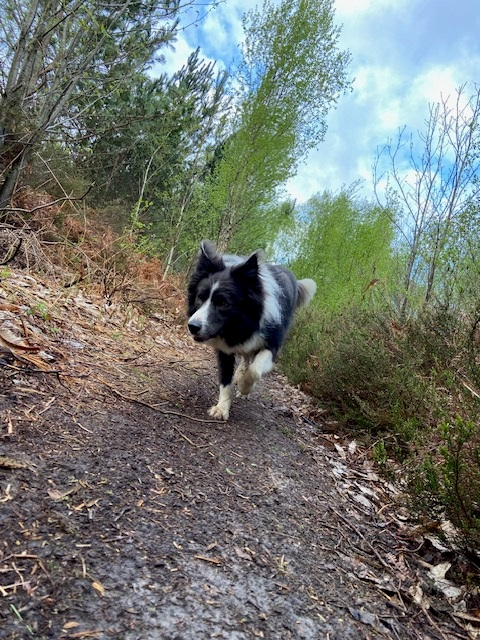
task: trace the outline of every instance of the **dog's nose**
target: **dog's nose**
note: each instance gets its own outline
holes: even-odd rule
[[[191,334],[196,335],[198,334],[202,326],[201,322],[197,320],[190,320],[188,324],[189,332],[190,330]]]

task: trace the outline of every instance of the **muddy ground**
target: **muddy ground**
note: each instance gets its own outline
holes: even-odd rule
[[[141,315],[135,307],[106,303],[100,295],[57,285],[21,270],[9,270],[0,281],[0,633],[2,639],[465,639],[477,637],[473,570],[426,531],[411,521],[402,492],[380,476],[364,447],[350,434],[343,433],[314,403],[277,373],[269,374],[249,399],[237,399],[227,424],[206,419],[217,392],[215,365],[208,347],[194,345],[185,334],[181,300],[150,316]]]

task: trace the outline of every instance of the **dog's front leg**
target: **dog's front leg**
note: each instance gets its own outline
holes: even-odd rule
[[[273,365],[273,353],[267,349],[263,349],[255,357],[252,362],[236,381],[241,395],[248,395],[254,386],[264,374],[271,370]]]
[[[220,384],[219,399],[217,405],[210,408],[209,415],[216,419],[224,420],[228,419],[233,397],[233,388],[232,381],[235,363],[235,354],[226,354],[220,351],[217,351]]]

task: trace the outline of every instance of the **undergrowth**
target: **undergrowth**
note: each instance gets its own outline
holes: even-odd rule
[[[119,223],[117,232],[111,225],[113,218],[119,221],[128,220],[128,214],[118,205],[115,211],[113,207],[105,214],[81,204],[70,201],[44,206],[52,201],[52,196],[25,189],[17,195],[15,204],[16,208],[7,220],[8,225],[0,235],[0,262],[8,262],[8,266],[31,269],[59,280],[64,288],[73,288],[81,285],[85,290],[94,289],[104,296],[107,303],[136,304],[144,314],[155,313],[159,309],[172,311],[175,318],[183,317],[184,297],[184,279],[182,275],[174,275],[164,278],[165,267],[159,259],[155,257],[143,241],[143,236],[129,226],[122,230]]]
[[[342,313],[327,313],[314,306],[300,311],[281,358],[281,368],[289,378],[322,402],[348,429],[359,431],[373,443],[373,455],[385,470],[390,458],[403,467],[413,504],[419,514],[431,518],[448,518],[457,529],[457,544],[477,549],[479,545],[479,349],[477,317],[469,318],[445,309],[429,309],[402,323],[383,310],[349,308]]]

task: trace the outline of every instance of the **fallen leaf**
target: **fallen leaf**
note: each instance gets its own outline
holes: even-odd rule
[[[452,612],[453,616],[464,620],[475,622],[479,624],[480,623],[480,619],[479,614],[475,616],[467,612]]]
[[[72,621],[68,622],[63,625],[63,629],[66,630],[74,628],[79,626],[80,624],[80,623],[75,621]]]
[[[371,626],[375,624],[377,620],[377,617],[371,613],[364,611],[359,610],[349,607],[349,610],[351,614],[355,619],[360,621]]]
[[[40,348],[26,344],[23,339],[14,335],[11,331],[3,328],[0,332],[0,345],[13,353],[18,350],[18,351],[33,352],[38,352]]]
[[[474,625],[468,623],[464,626],[467,633],[468,637],[474,641],[478,639],[479,639],[479,626],[477,625],[472,626]]]
[[[444,562],[434,566],[429,570],[428,575],[431,578],[435,580],[444,579],[447,572],[451,566],[451,562]]]
[[[442,543],[435,535],[425,534],[424,537],[427,540],[439,551],[442,552],[449,552],[449,548]]]
[[[195,558],[201,560],[218,565],[220,565],[224,562],[220,559],[216,557],[208,557],[201,555],[195,555]]]
[[[443,593],[446,598],[450,600],[453,599],[457,599],[463,594],[463,590],[444,577],[451,566],[451,562],[444,562],[434,566],[429,570],[428,575],[433,581],[436,588]]]
[[[26,463],[7,457],[3,456],[0,456],[0,466],[14,469],[21,468],[25,468],[27,467]]]
[[[80,485],[78,484],[72,488],[68,490],[63,491],[55,489],[51,490],[47,490],[48,495],[54,500],[61,500],[69,495],[74,493],[78,491],[80,489]]]
[[[353,499],[365,507],[369,509],[372,509],[372,505],[370,501],[362,494],[355,494],[354,496],[353,494]]]
[[[100,582],[96,581],[92,582],[92,587],[102,596],[104,596],[105,592],[105,588],[104,587]]]
[[[349,610],[354,619],[358,620],[365,624],[370,626],[377,631],[381,631],[384,633],[386,633],[388,629],[384,624],[377,616],[369,612],[363,610],[359,610],[349,607]]]
[[[343,460],[347,459],[346,458],[346,454],[344,448],[336,443],[334,443],[334,445],[338,453]]]
[[[218,546],[218,544],[216,540],[215,542],[214,542],[210,544],[206,547],[206,551],[210,551],[212,549]]]
[[[69,639],[74,639],[95,638],[102,638],[98,635],[102,634],[102,630],[85,630],[78,632],[69,634]]]
[[[416,604],[428,610],[431,606],[429,599],[425,597],[424,593],[420,584],[415,585],[411,585],[408,590],[408,592],[411,596]]]
[[[252,559],[252,555],[247,551],[246,550],[236,546],[235,551],[238,557],[247,560],[251,561]]]

